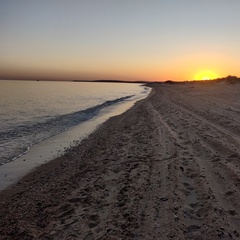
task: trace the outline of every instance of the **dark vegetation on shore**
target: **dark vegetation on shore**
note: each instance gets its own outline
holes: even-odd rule
[[[240,83],[240,78],[236,77],[237,76],[228,75],[227,77],[214,79],[212,80],[199,80],[183,81],[176,81],[168,80],[163,83],[170,84],[180,84],[197,83],[206,84],[217,83],[221,83],[236,84]]]
[[[119,80],[90,80],[92,81],[88,80],[73,80],[73,82],[97,82],[112,83],[147,83],[147,81],[141,81],[139,80],[140,81],[135,81]]]
[[[151,81],[141,80],[137,81],[123,80],[81,80],[47,80],[31,79],[33,80],[27,79],[28,80],[24,79],[23,81],[51,81],[70,82],[90,82],[117,83],[133,83],[146,84],[150,83],[169,84],[179,84],[198,83],[204,84],[215,83],[222,83],[224,82],[230,84],[236,84],[240,83],[240,78],[236,76],[229,75],[226,77],[208,80],[196,80],[176,81],[172,80],[160,81]],[[9,80],[17,80],[15,79],[6,79]],[[22,81],[22,79],[17,79],[20,81]],[[6,80],[4,79],[0,79],[1,80]]]
[[[196,83],[202,83],[206,84],[211,83],[219,83],[224,82],[230,84],[235,84],[240,83],[240,78],[235,76],[229,75],[226,77],[209,80],[195,80],[177,81],[170,80],[162,81],[147,81],[141,80],[137,81],[119,80],[73,80],[73,82],[96,82],[115,83],[138,83],[142,84],[153,83],[158,83],[163,84],[161,83],[172,84],[177,84]]]

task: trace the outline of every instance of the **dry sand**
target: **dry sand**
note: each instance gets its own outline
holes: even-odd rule
[[[110,119],[80,145],[59,159],[55,159],[24,178],[17,184],[1,193],[0,220],[0,239],[163,239],[240,239],[240,111],[240,84],[233,85],[221,83],[212,84],[185,84],[180,85],[152,84],[153,90],[148,98],[139,102],[124,114]]]

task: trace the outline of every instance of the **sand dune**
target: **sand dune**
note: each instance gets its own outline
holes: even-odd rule
[[[217,84],[205,85],[200,83],[178,85],[152,84],[153,90],[150,96],[122,115],[109,120],[79,146],[75,148],[63,157],[50,162],[24,178],[16,185],[1,193],[0,222],[0,236],[6,239],[95,239],[240,239],[240,121],[240,85]]]

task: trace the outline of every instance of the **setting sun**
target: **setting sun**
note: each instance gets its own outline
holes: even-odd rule
[[[197,75],[196,73],[195,80],[210,80],[218,78],[217,74],[211,71],[203,71],[199,72]]]

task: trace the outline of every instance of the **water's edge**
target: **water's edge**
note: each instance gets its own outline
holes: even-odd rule
[[[87,121],[82,122],[79,124],[69,128],[65,131],[50,137],[32,146],[28,151],[18,158],[1,166],[0,167],[0,191],[1,191],[13,184],[17,182],[20,178],[24,176],[31,171],[45,163],[52,160],[57,157],[63,155],[69,147],[74,146],[80,143],[82,139],[86,137],[96,129],[99,125],[103,123],[111,117],[116,116],[123,113],[127,110],[131,108],[136,102],[141,100],[147,97],[150,91],[150,87],[148,92],[140,98],[132,100],[126,99],[119,101],[112,105],[110,104],[100,109],[97,114]]]
[[[15,160],[23,155],[27,153],[32,146],[41,142],[48,138],[68,130],[68,129],[81,123],[89,120],[95,116],[98,115],[101,110],[112,105],[123,102],[133,97],[133,95],[129,95],[129,96],[118,98],[114,100],[107,101],[101,104],[82,110],[64,115],[57,116],[43,122],[33,124],[29,125],[22,125],[18,126],[13,129],[6,130],[0,131],[0,139],[5,139],[11,136],[21,142],[22,146],[21,148],[19,147],[9,155],[0,160],[2,165]]]

